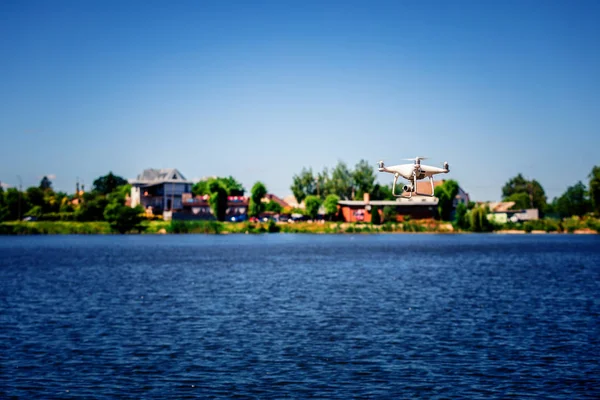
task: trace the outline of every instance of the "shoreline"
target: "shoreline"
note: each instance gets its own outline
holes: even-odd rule
[[[201,221],[187,222],[178,221],[174,223],[162,221],[148,221],[144,223],[142,231],[133,231],[126,234],[145,235],[201,234],[261,234],[284,233],[309,234],[449,234],[462,234],[485,233],[503,235],[525,235],[529,234],[538,235],[594,235],[600,233],[589,228],[583,227],[570,231],[556,231],[534,230],[530,231],[515,229],[506,229],[487,232],[455,231],[450,223],[428,221],[421,223],[413,221],[375,225],[362,223],[330,222],[265,223]],[[6,222],[0,223],[0,236],[7,236],[79,234],[97,235],[116,234],[107,222],[102,221],[92,222],[42,221],[33,222]]]

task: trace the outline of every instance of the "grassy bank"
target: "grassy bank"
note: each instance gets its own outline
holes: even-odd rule
[[[406,221],[402,223],[388,223],[380,225],[375,225],[364,223],[346,223],[336,222],[314,223],[305,222],[291,223],[254,223],[248,222],[238,223],[211,221],[144,221],[142,233],[149,234],[243,234],[282,233],[330,234],[383,233],[412,233],[416,232],[431,233],[438,233],[459,232],[454,230],[451,224],[438,221],[426,220],[428,221]],[[44,221],[34,222],[8,222],[0,223],[0,234],[15,235],[54,234],[108,234],[115,233],[107,222]],[[507,224],[495,232],[526,233],[554,233],[591,233],[600,231],[600,220],[591,218],[581,219],[570,218],[562,221],[548,220],[531,221],[521,224]]]
[[[108,222],[78,222],[56,221],[37,221],[35,222],[8,222],[0,223],[0,234],[17,235],[52,234],[105,234],[112,233]]]
[[[446,232],[451,231],[451,226],[434,221],[419,223],[412,221],[401,223],[391,223],[380,225],[332,222],[318,223],[301,222],[297,223],[254,223],[248,222],[238,223],[211,221],[144,221],[142,233],[149,234],[247,234],[280,233],[338,234],[349,233],[422,232]],[[8,222],[0,223],[0,234],[15,235],[54,234],[107,234],[114,233],[107,222],[44,221],[37,221],[33,222]]]
[[[516,224],[508,223],[502,226],[496,231],[501,233],[505,231],[529,233],[587,233],[600,232],[600,221],[599,219],[587,217],[587,218],[572,217],[561,220],[549,219],[551,218],[524,222]]]

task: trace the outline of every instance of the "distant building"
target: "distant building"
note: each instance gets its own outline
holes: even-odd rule
[[[298,208],[303,209],[304,207],[304,202],[301,202],[299,203],[294,195],[289,195],[285,197],[284,196],[283,200],[289,207],[294,208]]]
[[[272,201],[278,204],[283,208],[289,207],[290,205],[284,200],[286,199],[282,199],[277,196],[273,194],[267,194],[263,199],[262,201],[264,202],[268,202]]]
[[[481,204],[487,206],[490,212],[487,216],[488,220],[501,224],[511,222],[515,223],[539,219],[539,209],[529,209],[515,210],[511,208],[515,205],[515,202],[509,201],[511,202],[495,202],[483,203]]]
[[[190,193],[193,182],[186,179],[177,169],[172,168],[170,169],[146,169],[134,179],[129,181],[132,186],[130,204],[132,208],[140,204],[146,209],[150,208],[153,214],[157,214],[179,210],[182,210],[182,195],[185,193]]]
[[[397,221],[401,221],[408,217],[415,219],[427,219],[436,218],[439,214],[437,208],[439,199],[435,197],[431,197],[432,191],[431,182],[422,180],[417,182],[417,192],[423,195],[416,195],[413,193],[409,199],[409,193],[404,192],[403,197],[399,197],[394,200],[370,200],[370,196],[366,193],[363,200],[341,200],[337,203],[340,206],[343,217],[346,222],[371,222],[371,209],[374,205],[381,213],[384,206],[393,207],[397,214]],[[462,203],[466,205],[470,202],[469,194],[459,186],[457,194],[453,202],[453,208]],[[434,181],[434,188],[444,183],[445,180]]]
[[[340,200],[338,204],[345,222],[371,222],[372,215],[371,214],[373,207],[376,207],[378,211],[382,213],[383,207],[389,206],[394,208],[397,214],[397,221],[402,221],[408,216],[412,219],[430,219],[437,216],[437,211],[438,199],[434,197],[422,196],[414,196],[411,198],[402,198],[400,197],[395,200],[370,200],[369,194],[365,194],[363,200]]]
[[[175,213],[173,217],[175,219],[196,220],[194,219],[203,220],[201,219],[211,220],[215,218],[210,207],[209,199],[210,195],[204,195],[194,196],[190,193],[183,194],[183,207],[182,212]],[[248,220],[249,196],[228,196],[228,200],[225,221],[236,222]],[[288,205],[286,203],[281,204],[282,200],[272,194],[268,194],[263,198],[263,202],[276,201],[284,207]]]

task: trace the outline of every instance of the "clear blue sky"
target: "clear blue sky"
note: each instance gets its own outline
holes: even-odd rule
[[[317,171],[343,160],[351,166],[363,158],[374,164],[381,159],[392,165],[409,156],[428,155],[432,164],[451,163],[451,174],[475,200],[500,200],[502,184],[519,172],[542,183],[550,199],[586,176],[600,160],[600,2],[596,1],[266,1],[10,1],[0,1],[0,180],[14,186],[20,174],[24,186],[37,185],[44,174],[53,174],[55,189],[73,192],[77,176],[90,188],[93,179],[110,171],[132,179],[145,168],[177,167],[188,179],[212,175],[233,175],[249,189],[256,180],[262,180],[271,192],[282,196],[290,193],[291,177],[305,166]],[[381,182],[390,182],[390,175],[379,174]]]

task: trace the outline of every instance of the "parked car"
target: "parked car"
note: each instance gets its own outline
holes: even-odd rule
[[[230,217],[230,221],[233,222],[242,222],[248,220],[247,215],[243,214],[239,214],[241,215],[235,215]]]

